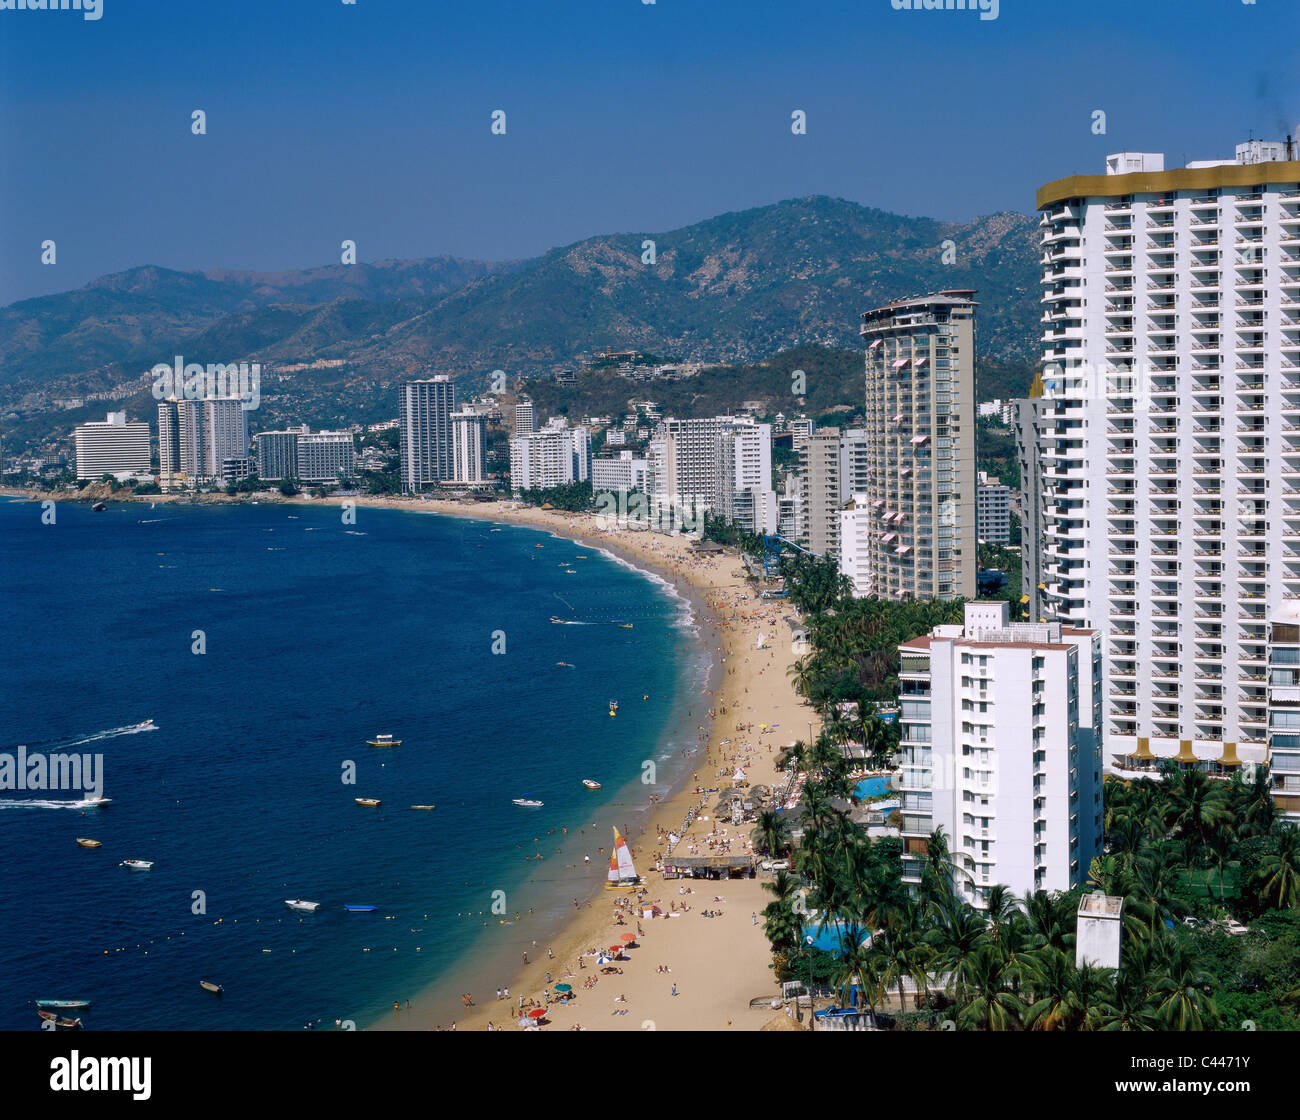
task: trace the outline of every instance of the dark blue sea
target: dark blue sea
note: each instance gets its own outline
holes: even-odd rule
[[[420,513],[360,509],[349,526],[336,507],[112,504],[102,513],[64,503],[44,526],[37,503],[0,503],[0,751],[102,753],[107,807],[75,808],[79,791],[0,791],[0,1028],[37,1029],[33,999],[92,999],[87,1029],[333,1029],[336,1019],[371,1026],[409,999],[457,1019],[459,992],[509,980],[522,948],[549,935],[602,880],[614,822],[631,828],[634,854],[647,798],[685,770],[709,665],[689,605],[664,585],[599,552],[538,531]],[[365,740],[385,731],[404,740],[398,749],[369,749]],[[289,897],[321,902],[319,912],[299,915],[284,905]],[[156,861],[146,872],[118,866],[126,858]],[[654,785],[640,781],[647,759],[657,763]],[[540,810],[510,804],[523,795],[544,801]],[[221,997],[200,990],[201,978],[224,985]],[[346,913],[346,903],[375,905],[374,913]],[[379,809],[356,806],[355,797],[381,798]],[[78,836],[100,840],[100,849],[78,847]]]

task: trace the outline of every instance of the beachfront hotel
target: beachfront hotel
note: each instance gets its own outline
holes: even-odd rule
[[[974,597],[976,574],[976,513],[974,389],[974,304],[972,290],[950,290],[891,303],[864,314],[860,333],[866,342],[866,420],[869,472],[865,493],[875,514],[867,542],[873,592],[885,599]]]
[[[451,415],[453,452],[453,469],[454,481],[462,483],[480,483],[486,480],[486,440],[487,418],[485,414],[472,411],[461,411]]]
[[[254,438],[257,455],[259,477],[270,482],[298,478],[298,438],[309,430],[305,425],[299,428],[258,433]]]
[[[962,625],[945,625],[900,645],[901,795],[904,881],[917,885],[931,832],[940,828],[947,837],[957,874],[954,886],[975,908],[983,906],[992,885],[1003,883],[1019,896],[1036,890],[1063,891],[1083,885],[1102,843],[1101,636],[1097,631],[1047,624],[1011,623],[1007,602],[968,602]]]
[[[297,458],[298,478],[305,483],[331,485],[355,478],[356,472],[355,439],[350,431],[320,431],[300,433],[297,440]]]
[[[150,431],[149,424],[144,421],[127,422],[125,412],[109,412],[104,422],[90,422],[77,426],[74,431],[77,478],[81,480],[98,480],[105,474],[111,474],[120,480],[129,477],[151,477]]]
[[[837,427],[821,428],[804,437],[798,444],[799,476],[803,497],[804,521],[804,536],[801,541],[813,554],[838,559],[840,552],[840,507],[841,432]]]
[[[1169,171],[1161,154],[1128,152],[1107,156],[1103,175],[1075,175],[1049,183],[1038,191],[1042,252],[1043,387],[1041,444],[1044,553],[1040,610],[1051,620],[1106,629],[1107,764],[1125,768],[1168,758],[1222,772],[1268,757],[1270,694],[1270,625],[1300,597],[1300,165],[1289,142],[1239,144],[1232,159],[1202,161]],[[1279,747],[1271,760],[1283,783],[1300,776],[1296,755]]]
[[[201,482],[221,479],[226,461],[248,459],[247,411],[240,396],[194,399],[165,398],[158,403],[159,456],[159,480],[162,490],[175,489]]]
[[[413,493],[454,479],[454,463],[451,424],[451,417],[455,409],[455,383],[445,374],[431,378],[407,382],[399,387],[400,456],[402,488],[405,493]]]

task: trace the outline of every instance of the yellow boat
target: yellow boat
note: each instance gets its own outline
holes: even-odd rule
[[[356,805],[368,807],[378,807],[381,803],[380,799],[364,798],[355,798]]]
[[[367,740],[368,746],[375,747],[394,747],[402,745],[402,740],[395,739],[391,734],[380,734],[373,739]]]
[[[77,844],[85,848],[97,848],[101,847],[101,842],[93,839],[83,838],[77,838]]]
[[[581,782],[588,790],[598,790],[602,788],[600,783],[590,779],[585,779]]]

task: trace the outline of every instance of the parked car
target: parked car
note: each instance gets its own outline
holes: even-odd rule
[[[762,869],[768,871],[788,871],[790,868],[790,861],[785,859],[773,861],[764,861],[761,865]]]

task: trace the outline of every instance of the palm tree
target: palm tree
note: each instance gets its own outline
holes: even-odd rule
[[[1281,910],[1294,908],[1300,900],[1300,829],[1287,824],[1278,834],[1277,847],[1261,858],[1252,879],[1253,884],[1262,901],[1271,908]]]
[[[1037,998],[1027,1009],[1025,1017],[1027,1027],[1032,1030],[1063,1030],[1072,1028],[1077,1017],[1073,1000],[1075,980],[1073,963],[1064,951],[1048,944],[1031,954],[1027,969],[1030,989]]]
[[[786,851],[788,844],[788,827],[784,816],[772,810],[763,810],[758,814],[756,830],[762,851],[776,856]]]
[[[948,985],[954,987],[956,1002],[961,1007],[965,1002],[965,990],[977,952],[985,942],[987,927],[983,917],[971,907],[953,895],[931,903],[929,909],[935,924],[924,935],[924,941],[935,949],[935,966],[948,973]]]
[[[1152,986],[1157,998],[1156,1012],[1167,1030],[1196,1031],[1217,1028],[1219,1015],[1211,993],[1212,976],[1197,968],[1190,954],[1183,946],[1170,942],[1162,954],[1161,975]]]
[[[1264,836],[1269,834],[1275,818],[1276,803],[1273,797],[1268,765],[1256,765],[1249,781],[1241,783],[1239,832],[1243,835]],[[1242,781],[1239,776],[1234,782]]]
[[[1016,1029],[1021,1023],[1024,1012],[1023,1001],[1007,986],[1006,965],[994,945],[984,944],[979,948],[969,964],[970,1002],[958,1009],[956,1022],[965,1029],[1003,1031]]]

